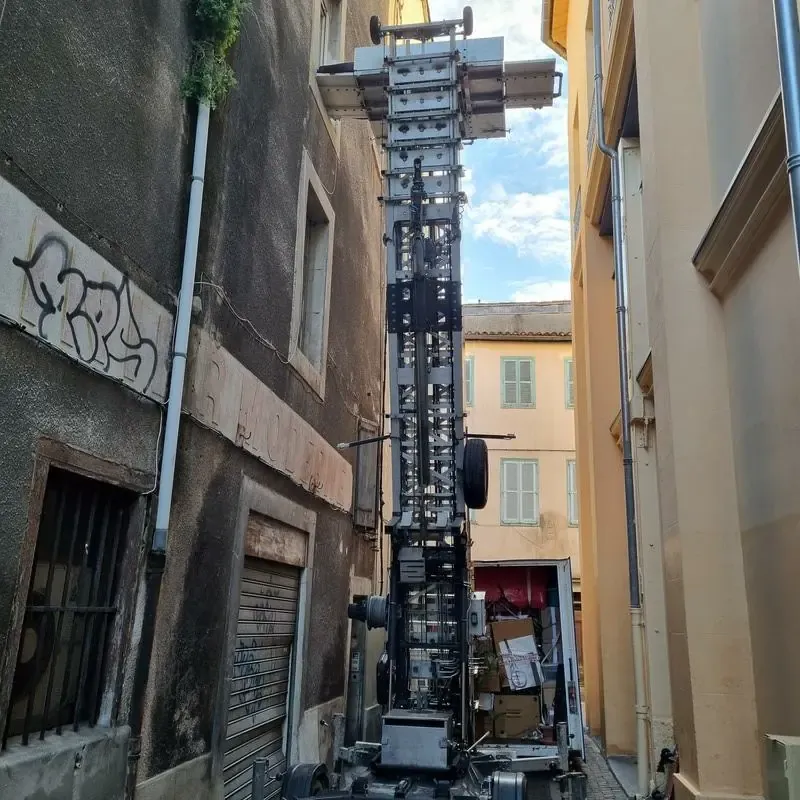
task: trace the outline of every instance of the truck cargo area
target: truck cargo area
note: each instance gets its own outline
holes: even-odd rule
[[[483,636],[476,642],[475,653],[476,739],[480,739],[479,751],[513,759],[515,769],[526,772],[552,769],[559,760],[559,748],[556,734],[558,723],[566,723],[569,749],[575,757],[584,758],[583,726],[570,559],[558,560],[474,562],[474,584],[476,592],[483,596],[486,623]]]

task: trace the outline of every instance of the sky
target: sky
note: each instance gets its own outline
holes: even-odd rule
[[[565,74],[562,96],[551,107],[538,110],[511,110],[506,112],[506,138],[478,141],[463,148],[464,175],[463,188],[469,198],[464,217],[462,252],[464,302],[532,301],[569,299],[570,241],[566,83],[566,62],[558,58],[556,69]],[[554,53],[541,42],[541,0],[470,0],[474,15],[474,37],[499,36],[505,37],[505,60],[525,60],[554,57]],[[429,0],[432,19],[460,19],[465,2],[460,0]]]

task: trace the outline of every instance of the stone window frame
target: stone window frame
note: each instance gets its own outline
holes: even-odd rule
[[[10,694],[18,653],[49,471],[53,468],[75,473],[84,477],[124,488],[138,496],[132,507],[123,542],[124,549],[117,588],[118,610],[108,635],[108,654],[101,683],[103,698],[100,708],[101,715],[93,729],[82,725],[77,735],[95,738],[99,734],[121,725],[123,710],[130,703],[129,688],[124,689],[127,656],[131,651],[133,617],[136,600],[137,577],[143,566],[140,555],[141,546],[146,534],[145,524],[147,501],[155,480],[155,475],[109,461],[57,440],[42,437],[37,445],[33,461],[33,476],[28,511],[28,525],[22,545],[14,611],[9,627],[7,645],[0,659],[0,718],[4,723],[9,710]],[[60,739],[55,734],[45,739],[58,743]],[[73,746],[65,740],[64,748]],[[0,753],[1,761],[5,751]]]
[[[338,41],[335,42],[335,50],[331,55],[336,57],[325,63],[343,62],[345,58],[345,43],[347,27],[348,0],[313,0],[312,9],[312,20],[311,43],[309,55],[309,86],[335,150],[338,157],[341,144],[341,121],[332,120],[325,105],[316,76],[317,69],[320,65],[319,60],[320,29],[323,6],[330,8],[337,7],[336,17]],[[332,17],[329,10],[328,17]]]
[[[322,401],[325,396],[331,291],[335,229],[335,214],[327,193],[313,165],[308,150],[303,150],[297,208],[297,230],[295,247],[294,276],[289,354],[289,363],[300,376],[315,392]],[[304,268],[306,240],[306,223],[309,195],[309,190],[313,191],[328,222],[327,265],[325,280],[321,341],[321,354],[319,366],[315,366],[300,348],[300,340],[304,293]]]

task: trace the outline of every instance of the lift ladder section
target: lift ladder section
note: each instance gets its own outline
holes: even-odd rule
[[[384,29],[378,45],[356,49],[353,63],[329,66],[317,76],[323,99],[331,117],[369,120],[384,149],[384,195],[387,284],[388,364],[393,514],[387,530],[391,543],[388,603],[374,597],[361,615],[372,627],[386,623],[389,666],[389,709],[384,718],[381,762],[386,766],[424,765],[430,769],[446,769],[451,765],[452,743],[466,744],[471,737],[470,636],[468,623],[470,596],[469,548],[462,471],[465,443],[462,373],[463,350],[460,243],[463,204],[461,154],[463,141],[506,135],[506,108],[539,108],[550,105],[561,90],[554,60],[503,63],[503,38],[469,39],[456,37],[458,23],[437,23],[436,40],[427,37],[425,27]],[[445,744],[432,750],[423,733],[430,730],[430,741]]]

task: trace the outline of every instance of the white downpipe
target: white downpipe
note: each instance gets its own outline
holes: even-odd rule
[[[152,551],[162,553],[166,551],[168,530],[171,510],[178,438],[185,376],[198,250],[210,115],[210,107],[206,101],[200,101],[198,108],[185,247],[173,342],[173,357],[165,425],[155,529],[152,544]]]
[[[637,782],[640,795],[644,797],[650,794],[648,727],[649,710],[645,693],[644,620],[642,608],[631,608],[631,618],[633,633],[633,644],[635,697],[637,756]]]

